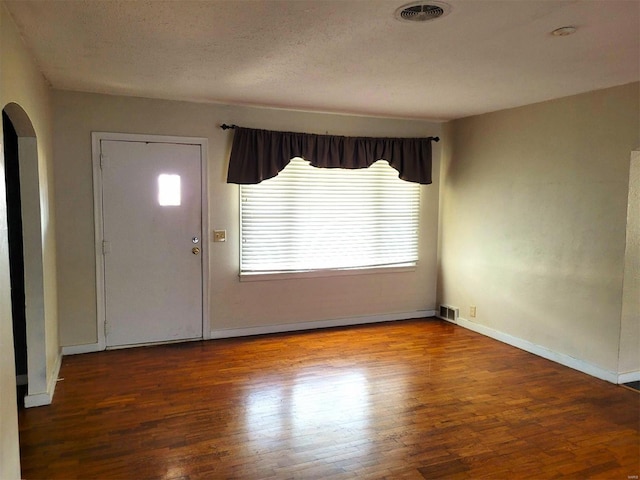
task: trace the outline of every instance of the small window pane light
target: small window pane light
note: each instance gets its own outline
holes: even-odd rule
[[[160,174],[158,177],[158,201],[160,206],[181,206],[181,188],[180,175],[170,174]]]

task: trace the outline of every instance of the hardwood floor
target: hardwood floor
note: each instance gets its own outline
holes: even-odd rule
[[[52,406],[19,411],[23,478],[150,479],[305,479],[318,478],[415,479],[466,478],[516,479],[575,478],[637,479],[640,472],[640,394],[583,374],[439,320],[430,319],[270,336],[147,347],[65,357]]]

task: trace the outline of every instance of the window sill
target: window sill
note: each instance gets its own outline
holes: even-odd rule
[[[265,281],[272,280],[284,280],[306,278],[333,277],[340,276],[365,275],[387,273],[398,273],[411,272],[416,270],[416,265],[363,268],[314,270],[310,271],[282,272],[248,273],[242,273],[238,276],[241,282]]]

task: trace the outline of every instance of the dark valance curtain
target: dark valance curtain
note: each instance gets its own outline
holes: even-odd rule
[[[388,138],[354,137],[273,131],[235,127],[235,132],[230,159],[227,182],[239,184],[256,184],[275,176],[288,165],[293,157],[302,157],[315,167],[353,169],[366,168],[381,159],[388,161],[391,166],[399,172],[399,179],[422,184],[432,184],[432,152],[431,143],[434,137],[420,138]]]

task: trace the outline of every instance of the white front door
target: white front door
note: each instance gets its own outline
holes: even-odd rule
[[[203,292],[202,285],[202,238],[201,213],[202,203],[201,162],[201,145],[104,140],[99,141],[101,154],[105,320],[106,346],[120,346],[198,338],[202,337]]]

